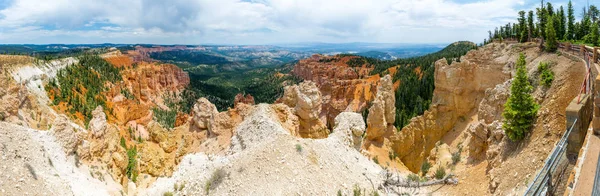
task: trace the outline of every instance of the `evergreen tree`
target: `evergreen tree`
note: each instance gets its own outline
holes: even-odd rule
[[[594,46],[598,46],[599,31],[598,27],[598,23],[594,22],[590,30],[591,31],[589,35],[586,36],[587,40],[586,38],[585,42],[590,44]]]
[[[564,40],[567,39],[566,36],[566,25],[567,25],[565,13],[563,7],[564,6],[560,6],[559,13],[558,11],[559,20],[560,24],[557,32],[559,41],[560,40]]]
[[[575,28],[574,22],[575,24],[574,10],[571,1],[569,1],[567,11],[567,16],[568,20],[567,25],[567,34],[566,39],[569,40],[574,40]]]
[[[556,34],[554,26],[554,22],[556,21],[556,16],[552,17],[550,17],[548,18],[548,22],[546,26],[546,39],[545,48],[547,52],[554,52],[557,50],[558,46]]]
[[[552,4],[549,2],[547,2],[546,10],[548,18],[549,17],[550,17],[554,15],[554,12]]]
[[[530,130],[533,125],[539,106],[534,100],[531,94],[532,88],[528,80],[524,53],[521,53],[515,67],[517,68],[516,75],[511,86],[511,94],[505,105],[505,108],[503,112],[504,122],[503,127],[507,136],[514,141],[518,141],[524,138],[526,133]]]
[[[525,11],[519,11],[518,26],[518,30],[517,35],[521,36],[520,37],[519,39],[520,41],[521,42],[526,42],[528,37],[527,29],[526,24]]]
[[[538,32],[541,38],[545,38],[546,37],[545,32],[547,19],[548,19],[545,8],[543,6],[543,2],[541,8],[537,8],[538,27]]]
[[[528,25],[528,35],[529,39],[530,39],[536,36],[534,31],[535,27],[534,26],[533,11],[530,10],[528,13],[527,21]]]
[[[590,32],[590,28],[592,24],[590,17],[591,16],[587,14],[582,18],[582,22],[580,24],[580,34],[581,32],[579,39],[583,38],[583,36],[588,35]]]
[[[600,16],[600,11],[598,9],[595,5],[590,5],[588,12],[592,22],[597,22],[598,20],[599,14]]]

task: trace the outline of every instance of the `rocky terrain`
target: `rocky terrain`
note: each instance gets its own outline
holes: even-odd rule
[[[215,195],[348,195],[355,192],[389,194],[505,195],[521,192],[565,129],[564,109],[577,92],[583,70],[579,61],[555,54],[542,53],[532,44],[504,44],[492,43],[468,53],[458,61],[449,63],[445,58],[435,62],[435,88],[430,108],[399,131],[396,127],[395,89],[402,84],[393,82],[394,66],[388,70],[390,74],[370,75],[372,68],[367,64],[351,67],[348,63],[354,56],[315,56],[298,62],[291,73],[305,80],[301,83],[285,87],[282,95],[274,104],[256,103],[251,95],[240,94],[232,98],[234,106],[221,111],[206,98],[196,99],[188,112],[177,112],[173,128],[166,126],[154,115],[160,110],[176,111],[168,102],[183,100],[182,92],[191,82],[186,72],[174,65],[147,61],[137,55],[147,56],[151,50],[128,54],[112,51],[101,56],[113,66],[118,67],[122,81],[105,84],[106,104],[94,108],[89,124],[67,113],[63,103],[51,104],[53,99],[44,88],[60,69],[79,63],[76,58],[42,61],[22,56],[0,56],[1,69],[0,108],[0,195],[38,195],[46,193],[53,195]],[[537,82],[537,64],[550,61],[556,79],[549,88],[534,83],[536,100],[542,106],[531,135],[520,146],[507,140],[502,129],[502,110],[508,96],[515,61],[520,51],[526,54],[530,79]],[[424,162],[433,166],[422,181],[433,182],[435,169],[444,167],[447,172],[450,185],[416,188],[406,188],[408,174],[419,173]],[[453,161],[456,152],[460,159]]]

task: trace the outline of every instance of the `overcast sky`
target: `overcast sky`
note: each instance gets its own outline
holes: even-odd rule
[[[530,10],[539,4],[539,0],[489,0],[485,1],[463,0],[0,0],[0,44],[11,44],[32,43],[36,44],[57,43],[142,43],[165,44],[274,44],[308,42],[325,42],[330,43],[353,42],[402,43],[448,43],[460,40],[480,42],[487,37],[487,30],[506,23],[515,21],[519,10]],[[586,0],[573,1],[578,16]],[[561,5],[566,5],[566,1],[552,1],[557,9]]]

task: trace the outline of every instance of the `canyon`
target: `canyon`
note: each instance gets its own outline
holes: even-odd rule
[[[576,95],[584,69],[580,61],[562,55],[543,53],[532,43],[491,43],[468,52],[457,60],[440,59],[435,62],[433,99],[422,115],[412,118],[407,126],[397,127],[396,91],[404,81],[394,78],[399,65],[393,65],[381,73],[373,73],[374,67],[368,61],[358,65],[352,64],[360,57],[349,55],[315,55],[297,62],[289,73],[284,74],[301,78],[302,82],[288,84],[274,103],[257,103],[251,94],[239,94],[232,98],[233,106],[219,111],[216,105],[204,97],[195,99],[187,113],[171,107],[171,102],[184,101],[184,92],[190,85],[190,78],[184,70],[175,65],[149,59],[150,49],[125,52],[113,50],[100,56],[119,70],[121,81],[105,84],[106,104],[95,107],[88,125],[76,116],[68,113],[64,103],[52,104],[54,98],[44,87],[61,69],[79,63],[76,57],[41,62],[26,56],[1,55],[2,71],[0,75],[0,121],[1,161],[0,194],[47,193],[66,195],[160,195],[167,193],[178,195],[348,195],[358,190],[368,194],[404,194],[494,195],[521,194],[565,128],[564,109]],[[541,62],[551,62],[555,80],[548,88],[534,82],[534,96],[541,107],[530,136],[520,146],[504,138],[502,110],[510,92],[511,79],[515,72],[514,64],[520,52],[526,55],[528,74],[534,80],[538,78],[537,65]],[[449,185],[436,185],[417,188],[398,186],[387,183],[390,177],[396,175],[408,183],[407,176],[422,173],[426,179],[434,180],[435,171],[424,172],[421,168],[425,162],[436,168],[445,168]],[[153,115],[159,110],[174,112],[176,117],[172,128],[164,125]],[[452,157],[457,151],[460,161],[454,162]]]

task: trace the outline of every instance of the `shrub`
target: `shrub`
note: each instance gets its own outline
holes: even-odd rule
[[[515,78],[511,86],[511,93],[509,99],[505,104],[505,108],[503,112],[504,122],[503,127],[507,136],[513,141],[517,141],[523,139],[526,133],[530,130],[533,125],[534,119],[537,113],[539,106],[534,100],[531,94],[532,88],[528,80],[525,65],[525,56],[521,53],[516,65],[517,71]]]
[[[444,167],[442,166],[441,166],[437,168],[435,174],[435,178],[437,179],[441,179],[445,177],[446,176],[446,172]]]
[[[431,164],[429,162],[425,161],[421,166],[421,171],[423,176],[428,173],[429,169],[431,168]]]
[[[298,152],[302,152],[303,149],[301,145],[300,144],[296,144],[296,151]]]
[[[173,196],[173,193],[171,192],[167,192],[163,193],[163,196]]]
[[[134,182],[138,181],[137,180],[138,173],[137,168],[137,147],[134,146],[133,148],[127,150],[128,162],[126,169],[126,173],[128,178],[129,178]]]
[[[205,185],[205,191],[208,196],[209,191],[217,187],[223,180],[226,176],[227,175],[225,171],[221,169],[218,169],[214,171],[212,175],[208,180]]]
[[[452,153],[452,160],[453,164],[455,164],[459,162],[460,162],[461,158],[461,153],[459,152],[454,152],[456,153]]]
[[[408,175],[407,178],[409,181],[414,182],[418,182],[420,181],[420,177],[418,175],[414,174],[412,174],[412,173]]]
[[[376,155],[374,158],[373,156],[373,161],[377,164],[379,164],[378,158]]]
[[[550,68],[549,67],[548,63],[543,62],[539,62],[541,63],[538,66],[538,71],[540,74],[540,83],[546,87],[550,87],[554,78],[554,74]]]
[[[123,148],[127,149],[126,142],[123,136],[121,136],[120,140],[120,144]]]
[[[362,191],[358,184],[355,184],[354,187],[353,192],[353,196],[360,196],[362,195]]]

